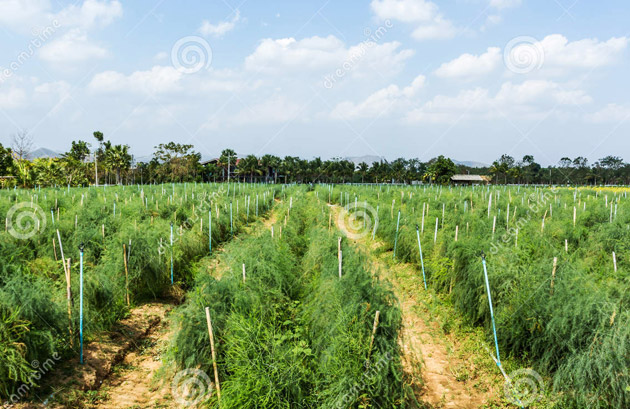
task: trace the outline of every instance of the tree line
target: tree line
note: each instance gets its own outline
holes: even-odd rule
[[[193,145],[171,142],[157,145],[151,159],[146,161],[135,161],[127,144],[116,145],[105,139],[104,135],[97,131],[90,142],[81,140],[73,141],[68,151],[56,158],[30,158],[33,146],[32,140],[27,132],[20,132],[13,136],[11,147],[0,146],[0,180],[2,187],[63,186],[85,186],[91,184],[136,184],[178,182],[216,182],[231,181],[278,183],[427,183],[448,184],[454,174],[477,174],[491,176],[493,184],[564,184],[585,185],[608,184],[630,184],[630,165],[617,156],[607,156],[592,164],[584,157],[562,158],[557,165],[544,167],[537,163],[532,155],[525,155],[520,161],[508,155],[503,155],[488,167],[471,167],[457,164],[442,155],[425,162],[415,159],[399,158],[395,160],[358,164],[342,158],[308,160],[293,156],[280,157],[268,154],[258,157],[254,155],[239,156],[233,149],[225,149],[216,160],[202,162],[200,153],[196,152]]]

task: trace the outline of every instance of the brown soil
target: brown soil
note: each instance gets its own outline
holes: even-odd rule
[[[171,306],[166,306],[160,312],[163,318],[153,331],[138,344],[134,350],[127,354],[111,376],[102,385],[101,390],[107,394],[107,399],[92,406],[96,408],[124,409],[133,408],[166,408],[177,407],[172,403],[170,383],[161,380],[156,376],[163,363],[161,354],[165,351],[170,335],[168,321],[163,320],[171,310]]]
[[[386,261],[392,258],[392,253],[388,251],[377,257],[378,249],[385,244],[377,240],[373,241],[368,237],[352,242],[358,250],[364,252],[371,261],[374,271],[390,281],[399,300],[402,312],[403,328],[399,341],[402,352],[402,362],[407,380],[419,401],[434,408],[458,408],[469,409],[482,407],[489,400],[489,394],[481,392],[477,388],[479,380],[469,379],[465,381],[458,380],[457,374],[461,369],[469,364],[458,356],[458,346],[456,340],[448,340],[442,331],[436,317],[430,317],[428,311],[419,311],[419,301],[414,297],[415,291],[404,284],[400,277],[418,276],[414,266],[402,263],[391,265]],[[334,220],[338,220],[339,206],[331,206]]]

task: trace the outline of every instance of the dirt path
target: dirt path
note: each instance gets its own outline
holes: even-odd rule
[[[476,372],[475,368],[469,368],[473,363],[460,357],[456,340],[449,339],[444,335],[437,317],[432,316],[418,295],[425,290],[415,285],[410,287],[408,278],[416,282],[418,274],[414,266],[403,263],[391,264],[392,252],[378,250],[385,244],[377,240],[372,241],[369,234],[364,239],[350,241],[373,262],[374,271],[391,282],[402,309],[403,328],[399,341],[403,355],[402,360],[406,376],[418,400],[435,408],[450,408],[469,409],[484,407],[490,395],[488,385],[480,385],[480,380],[461,375]],[[330,206],[339,229],[339,206]]]
[[[116,367],[114,373],[102,386],[100,390],[106,398],[91,407],[97,409],[178,408],[177,404],[172,399],[170,382],[165,381],[156,376],[163,365],[161,357],[167,347],[168,342],[172,335],[173,328],[169,325],[168,318],[172,308],[168,308],[163,313],[159,326],[146,337],[138,347],[125,356],[124,360]],[[222,246],[213,251],[213,256],[200,263],[199,267],[201,271],[205,270],[219,279],[228,267],[218,255],[224,252],[224,247]],[[276,221],[277,217],[276,210],[272,209],[268,217],[262,220],[263,229],[269,229]]]
[[[134,408],[174,408],[170,394],[171,392],[170,384],[159,380],[156,376],[163,363],[162,355],[166,349],[171,333],[171,329],[168,318],[173,309],[172,305],[164,304],[162,308],[156,311],[160,313],[160,322],[147,336],[138,342],[133,350],[126,355],[122,361],[113,369],[112,373],[101,386],[100,390],[103,400],[96,403],[93,408],[127,409]]]

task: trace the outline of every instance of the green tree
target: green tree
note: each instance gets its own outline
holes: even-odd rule
[[[451,177],[457,173],[457,167],[454,163],[450,158],[445,158],[442,154],[436,158],[429,161],[429,165],[425,174],[426,179],[428,177],[431,182],[445,185],[446,184],[450,183]]]
[[[11,148],[6,148],[0,143],[0,176],[9,176],[13,175],[14,169],[14,162]]]
[[[115,172],[116,178],[116,184],[121,184],[121,173],[130,169],[132,158],[128,151],[130,146],[126,145],[115,145],[108,149],[105,158],[105,163],[108,168]]]
[[[104,136],[102,132],[98,131],[94,131],[96,132],[93,132],[93,136],[97,141],[99,145],[99,147],[96,151],[94,156],[95,170],[95,185],[97,186],[99,185],[98,168],[98,161],[100,156],[102,159],[103,152],[102,145],[104,140]]]
[[[227,179],[229,182],[230,178],[232,169],[236,167],[237,155],[235,151],[231,149],[224,149],[221,154],[219,158],[218,164],[223,168],[227,169]]]
[[[196,176],[200,161],[201,155],[193,150],[194,146],[189,144],[179,144],[174,142],[170,142],[165,144],[160,144],[156,146],[156,150],[153,155],[157,165],[156,169],[157,175],[161,180],[171,182],[182,182],[188,180],[193,180]]]
[[[254,155],[249,155],[241,160],[238,164],[237,168],[237,172],[241,175],[250,175],[250,183],[254,182],[253,181],[254,175],[261,175],[263,172],[260,167],[258,158]]]

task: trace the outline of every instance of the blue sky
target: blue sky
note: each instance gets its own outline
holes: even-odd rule
[[[31,132],[37,146],[65,152],[72,140],[91,140],[92,131],[99,130],[116,143],[128,143],[137,157],[150,155],[155,145],[172,140],[192,144],[205,156],[215,155],[227,146],[241,153],[333,157],[366,155],[428,159],[441,154],[460,160],[472,160],[489,163],[505,152],[518,158],[531,153],[543,164],[555,163],[563,156],[586,156],[592,161],[612,153],[630,160],[628,83],[630,24],[630,5],[623,1],[550,0],[460,0],[445,2],[422,0],[316,1],[234,1],[0,0],[0,143],[10,145],[11,135],[23,128]]]

